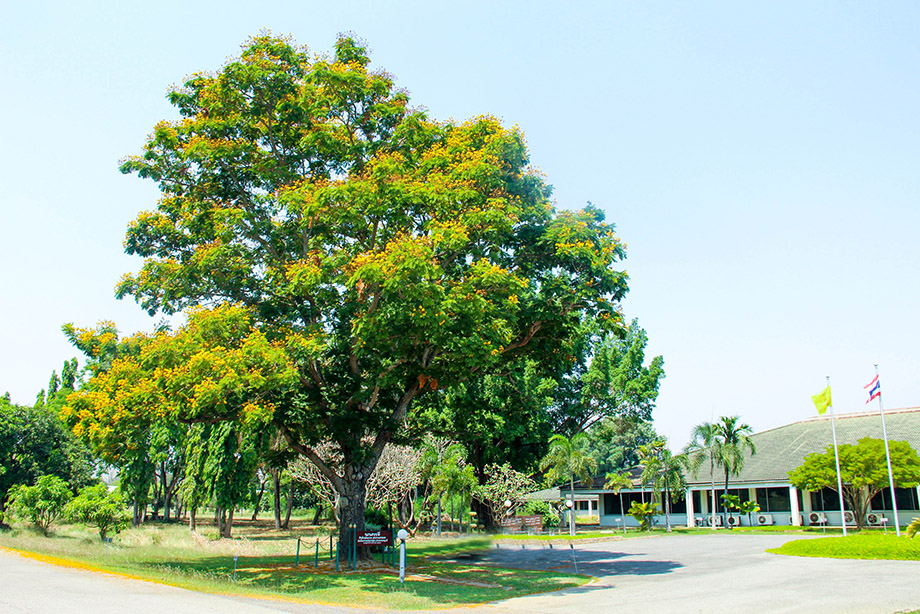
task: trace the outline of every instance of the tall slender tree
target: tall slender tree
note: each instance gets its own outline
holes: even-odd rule
[[[606,474],[606,480],[604,488],[610,490],[619,497],[621,512],[621,517],[624,533],[626,532],[625,521],[626,510],[623,503],[622,488],[629,488],[633,486],[633,482],[627,473],[617,473],[615,472]]]
[[[562,435],[554,435],[549,441],[549,451],[541,462],[541,469],[546,471],[546,480],[551,484],[568,481],[570,494],[569,519],[570,536],[575,536],[575,527],[574,516],[576,510],[574,496],[574,483],[576,478],[581,481],[590,483],[597,468],[597,462],[582,449],[587,442],[587,436],[583,433],[578,433],[570,439]]]
[[[750,437],[752,430],[750,426],[744,423],[739,423],[740,416],[722,416],[716,426],[716,439],[718,443],[718,455],[715,462],[723,468],[725,477],[723,494],[728,496],[728,485],[730,476],[739,475],[745,463],[745,451],[749,451],[752,456],[756,453],[755,444]],[[723,508],[723,519],[725,526],[728,526],[728,513],[727,508]]]
[[[710,526],[715,529],[716,507],[715,480],[715,468],[717,464],[716,460],[720,454],[720,443],[717,426],[713,423],[704,422],[693,427],[690,441],[684,449],[684,453],[687,459],[687,465],[690,472],[696,477],[699,473],[701,467],[708,461],[711,481],[710,498]]]

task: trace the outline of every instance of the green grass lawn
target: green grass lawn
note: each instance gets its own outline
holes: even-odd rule
[[[355,571],[345,572],[345,563],[341,564],[342,573],[336,573],[328,549],[328,537],[320,537],[321,548],[320,567],[314,569],[315,537],[302,540],[299,565],[295,565],[297,534],[255,527],[236,529],[235,539],[217,539],[213,528],[203,528],[200,533],[191,533],[185,526],[152,524],[118,534],[111,545],[103,545],[95,533],[78,526],[59,526],[51,538],[23,528],[0,534],[0,546],[50,558],[49,562],[101,569],[205,592],[238,594],[356,606],[375,606],[399,609],[428,609],[474,604],[583,585],[590,578],[566,573],[513,570],[430,561],[428,557],[453,555],[488,548],[492,540],[486,537],[447,540],[409,539],[406,583],[400,585],[396,571],[377,562],[365,562]],[[234,555],[237,559],[234,579]]]
[[[850,535],[791,541],[778,548],[767,550],[772,553],[795,556],[860,559],[912,560],[920,560],[920,540],[908,538],[904,536],[898,537],[891,531],[887,535],[875,532],[864,533]]]

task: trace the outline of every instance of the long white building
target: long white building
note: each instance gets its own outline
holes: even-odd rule
[[[751,435],[756,447],[756,454],[747,453],[741,475],[729,477],[729,494],[738,495],[741,501],[756,500],[762,509],[751,518],[754,525],[814,525],[841,526],[842,518],[836,491],[828,489],[812,493],[800,491],[789,483],[788,472],[800,465],[807,454],[824,451],[832,442],[830,418],[827,414]],[[710,523],[713,502],[712,487],[714,480],[716,512],[722,513],[721,497],[724,485],[724,471],[717,466],[712,476],[706,463],[696,475],[686,476],[688,487],[682,498],[672,497],[670,505],[670,521],[673,526],[698,526]],[[883,438],[879,411],[836,415],[837,442],[854,444],[863,437]],[[906,441],[916,450],[920,450],[920,407],[885,411],[885,415],[889,441]],[[603,488],[604,479],[600,477],[589,487],[576,487],[576,492],[583,497],[597,495],[601,526],[619,526],[624,520],[619,496]],[[920,516],[920,486],[913,488],[896,488],[895,494],[901,525],[907,524],[915,517]],[[885,488],[872,502],[867,519],[870,525],[894,524],[894,517],[890,489]],[[641,488],[636,479],[635,488],[621,491],[623,506],[628,510],[633,501],[651,501],[651,491]],[[749,519],[736,513],[729,522],[747,526]],[[845,511],[848,526],[856,523],[851,511]],[[637,526],[635,520],[625,514],[626,526]],[[656,518],[657,525],[664,526],[665,519],[663,514]]]

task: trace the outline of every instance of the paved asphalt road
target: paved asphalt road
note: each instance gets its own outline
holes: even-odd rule
[[[745,535],[720,533],[713,535],[689,535],[580,544],[576,552],[579,571],[599,578],[594,582],[581,588],[514,599],[459,611],[481,614],[605,613],[609,612],[686,614],[697,612],[742,614],[747,612],[870,613],[887,614],[920,608],[920,562],[848,560],[784,557],[763,552],[795,537],[784,535]],[[184,614],[218,612],[229,614],[263,614],[285,612],[300,614],[334,614],[363,612],[363,610],[209,595],[108,575],[52,566],[0,550],[0,611],[4,614],[67,612],[71,613]],[[478,559],[482,564],[572,570],[571,550],[528,545],[523,551],[519,546],[494,549]]]

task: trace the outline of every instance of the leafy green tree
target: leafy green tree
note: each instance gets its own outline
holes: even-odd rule
[[[499,521],[507,514],[511,514],[521,504],[524,496],[536,490],[536,484],[530,477],[512,468],[509,462],[501,465],[494,464],[489,466],[486,471],[487,477],[486,483],[475,488],[475,497],[484,503],[492,520]],[[493,525],[498,523],[492,521]]]
[[[752,431],[751,427],[746,424],[738,422],[740,416],[721,417],[719,422],[715,424],[718,455],[714,461],[723,468],[725,477],[723,494],[728,496],[728,485],[730,475],[739,475],[744,465],[746,449],[753,456],[756,452],[755,444],[750,437]],[[728,511],[726,508],[723,513],[725,526],[728,526]]]
[[[881,439],[866,437],[853,444],[842,444],[838,446],[841,479],[844,499],[856,517],[857,529],[862,530],[871,499],[889,485],[889,480],[884,443]],[[827,487],[837,491],[837,479],[834,450],[831,444],[821,453],[816,452],[805,456],[802,465],[789,472],[790,482],[798,488],[810,491],[817,491]],[[920,457],[906,441],[889,441],[889,449],[891,457],[892,477],[896,488],[912,488],[920,484]]]
[[[72,521],[97,526],[99,533],[100,539],[104,541],[110,533],[118,533],[130,524],[131,518],[120,493],[116,491],[109,492],[105,484],[100,483],[82,489],[77,496],[64,507],[63,515]]]
[[[588,439],[587,449],[596,462],[600,473],[612,473],[626,470],[640,465],[639,448],[662,438],[655,430],[652,422],[622,417],[607,417],[592,425],[586,432]]]
[[[634,501],[629,509],[627,513],[635,519],[640,525],[640,530],[651,531],[653,523],[654,517],[661,512],[650,502],[642,502]]]
[[[588,364],[580,378],[578,411],[569,416],[568,424],[561,426],[561,432],[576,432],[583,431],[599,420],[612,416],[637,420],[649,420],[658,394],[660,383],[664,377],[663,358],[659,355],[645,365],[645,348],[647,344],[647,334],[639,325],[637,320],[633,320],[625,330],[599,334],[588,347]]]
[[[15,517],[32,522],[43,534],[47,535],[51,524],[61,515],[66,504],[72,499],[73,495],[65,481],[59,477],[52,475],[45,475],[38,478],[36,484],[32,486],[20,485],[16,487],[11,495],[10,509]]]
[[[135,526],[142,522],[156,474],[155,457],[167,453],[156,448],[156,443],[163,441],[163,429],[170,426],[161,424],[162,408],[156,409],[150,401],[153,397],[143,388],[149,384],[148,375],[136,364],[142,345],[148,341],[142,334],[120,339],[118,330],[112,322],[102,321],[94,328],[78,328],[66,323],[63,327],[64,336],[87,357],[87,370],[93,375],[88,385],[67,395],[59,413],[62,420],[80,440],[91,448],[94,454],[119,471],[119,488],[133,504],[133,522]]]
[[[583,433],[579,433],[570,439],[560,435],[554,435],[549,441],[549,451],[542,461],[540,466],[546,473],[546,480],[550,485],[568,481],[570,494],[569,525],[570,535],[575,536],[575,524],[574,519],[575,511],[574,484],[576,477],[579,481],[590,483],[597,468],[596,462],[582,450],[588,437]]]
[[[230,421],[214,424],[198,424],[193,426],[189,439],[190,454],[187,475],[191,475],[191,481],[204,492],[193,494],[196,501],[212,501],[215,506],[215,516],[219,534],[228,539],[231,535],[235,510],[249,498],[249,483],[254,475],[260,459],[260,447],[264,444],[258,432],[238,430]]]
[[[625,516],[626,512],[621,491],[624,488],[632,488],[633,482],[629,475],[624,473],[607,473],[604,488],[613,491],[614,494],[619,496],[621,511],[621,516],[624,532],[626,531]]]
[[[529,359],[510,363],[504,372],[484,375],[459,382],[448,389],[430,392],[415,403],[412,413],[419,434],[434,433],[463,445],[467,452],[467,460],[475,469],[483,485],[488,476],[487,465],[508,463],[517,471],[530,471],[546,453],[547,440],[554,433],[550,413],[557,385],[557,374],[545,364]]]
[[[385,72],[370,70],[367,51],[350,37],[338,40],[333,57],[316,56],[286,40],[264,35],[247,42],[240,55],[214,74],[197,73],[168,95],[182,119],[158,123],[141,155],[125,159],[121,170],[154,180],[163,194],[156,211],[143,213],[129,226],[126,250],[145,259],[141,271],[124,277],[117,295],[134,297],[149,311],[171,313],[190,306],[232,302],[250,310],[256,330],[284,348],[297,373],[284,395],[279,393],[270,418],[296,452],[314,462],[339,493],[342,524],[363,527],[366,483],[386,444],[402,437],[415,398],[480,374],[497,373],[525,356],[542,357],[558,354],[584,320],[596,319],[610,330],[622,325],[617,305],[627,290],[625,273],[613,269],[625,250],[597,208],[558,213],[551,206],[549,187],[530,166],[522,134],[487,116],[461,123],[434,121],[410,107],[408,97]],[[314,447],[331,441],[342,457],[341,472],[326,465]],[[212,406],[201,419],[224,420],[227,413]]]
[[[76,488],[92,481],[93,459],[89,452],[63,425],[50,406],[32,407],[11,404],[5,396],[0,401],[0,524],[4,521],[5,512],[12,489],[17,486],[34,484],[42,475],[55,475]]]
[[[161,331],[151,336],[136,335],[132,340],[135,350],[111,361],[106,370],[100,369],[84,387],[69,396],[60,416],[106,460],[121,469],[121,486],[134,502],[134,522],[139,522],[158,462],[170,459],[174,473],[185,461],[186,437],[197,437],[206,455],[197,450],[197,461],[191,471],[204,471],[194,483],[196,488],[209,484],[210,479],[221,475],[220,482],[207,487],[209,496],[218,496],[223,514],[239,504],[240,479],[247,483],[255,470],[256,457],[266,449],[271,429],[264,428],[271,422],[278,390],[286,391],[295,375],[285,352],[251,327],[251,314],[244,309],[227,305],[213,310],[190,310],[187,323],[175,332]],[[188,425],[202,425],[193,435]]]

